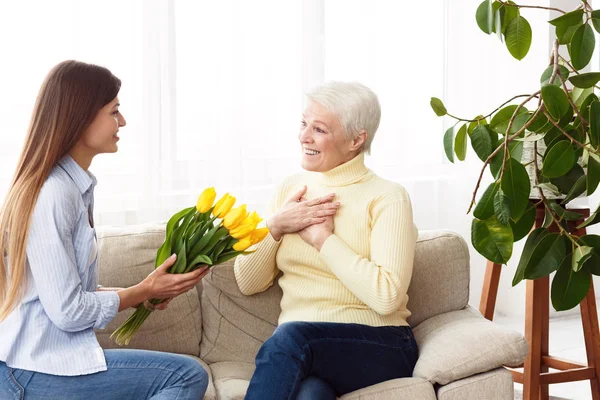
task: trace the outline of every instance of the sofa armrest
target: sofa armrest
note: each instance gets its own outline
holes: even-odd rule
[[[468,305],[465,309],[441,314],[426,320],[413,329],[414,334],[419,347],[419,358],[415,367],[413,375],[442,385],[476,374],[494,369],[504,365],[509,366],[517,366],[523,363],[528,353],[528,345],[523,336],[486,319],[476,310]]]

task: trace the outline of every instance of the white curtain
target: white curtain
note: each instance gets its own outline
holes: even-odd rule
[[[548,59],[548,13],[542,10],[522,10],[532,25],[534,36],[530,54],[521,62],[514,60],[497,37],[484,35],[477,27],[474,16],[480,0],[414,2],[391,0],[224,0],[220,1],[196,0],[26,0],[0,3],[0,149],[0,199],[4,196],[18,156],[39,85],[50,67],[63,60],[73,58],[106,66],[122,79],[121,109],[129,124],[121,130],[118,154],[98,156],[91,169],[99,179],[96,195],[96,219],[98,224],[136,224],[167,219],[174,211],[194,203],[201,189],[214,185],[220,195],[228,190],[253,209],[263,211],[274,184],[286,176],[300,170],[297,134],[304,92],[326,80],[356,80],[367,84],[379,95],[382,106],[382,121],[367,162],[379,175],[404,184],[413,198],[416,222],[420,229],[450,229],[460,233],[469,241],[471,215],[465,215],[481,163],[471,151],[465,163],[450,164],[443,154],[442,137],[451,120],[436,117],[429,107],[430,96],[441,97],[452,114],[469,118],[492,110],[513,95],[535,91]],[[472,303],[477,303],[485,262],[472,248]],[[504,274],[502,285],[507,288],[514,269]]]

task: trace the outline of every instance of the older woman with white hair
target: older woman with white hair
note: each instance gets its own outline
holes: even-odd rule
[[[307,104],[302,117],[299,136],[302,153],[302,167],[308,172],[287,178],[277,189],[271,205],[271,215],[267,222],[271,234],[256,247],[256,252],[246,257],[238,257],[235,266],[235,276],[240,289],[246,296],[261,292],[272,285],[279,271],[284,272],[279,281],[283,293],[279,325],[271,337],[263,344],[256,358],[256,368],[245,399],[328,399],[387,380],[411,376],[418,356],[418,348],[408,322],[407,291],[411,278],[417,231],[414,224],[409,196],[401,185],[380,178],[364,165],[364,154],[368,153],[380,120],[380,106],[376,95],[369,88],[357,83],[332,82],[321,86],[307,95]]]

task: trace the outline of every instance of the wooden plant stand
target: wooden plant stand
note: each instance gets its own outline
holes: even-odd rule
[[[586,380],[590,380],[592,400],[600,400],[600,337],[594,288],[592,279],[588,293],[580,305],[581,316],[587,357],[587,365],[555,357],[549,355],[549,276],[533,280],[526,280],[526,301],[525,336],[529,346],[529,352],[521,371],[517,369],[508,368],[516,382],[523,384],[523,400],[547,400],[549,396],[548,390],[549,384]],[[483,286],[480,305],[480,311],[489,321],[493,318],[501,270],[502,265],[488,261]],[[572,209],[584,217],[578,221],[569,221],[569,231],[579,236],[585,235],[585,228],[581,229],[576,228],[589,214],[589,209]],[[535,228],[542,226],[545,214],[543,204],[538,204],[536,208],[536,215]],[[548,228],[552,231],[557,231],[557,227],[553,225]],[[559,371],[549,372],[549,368]]]

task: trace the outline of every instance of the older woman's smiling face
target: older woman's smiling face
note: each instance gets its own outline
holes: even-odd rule
[[[318,103],[309,101],[305,110],[302,116],[299,138],[302,150],[302,158],[301,165],[305,170],[319,172],[326,172],[354,158],[361,151],[356,149],[355,140],[348,139],[337,116]]]

